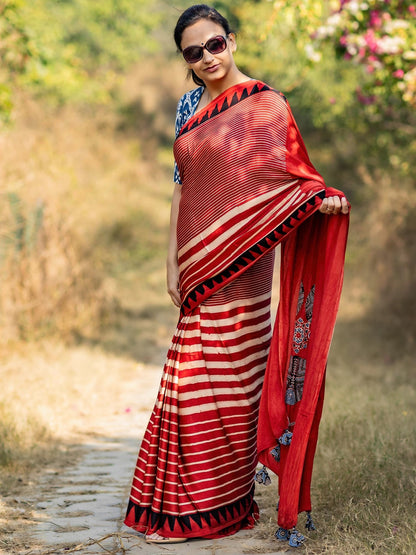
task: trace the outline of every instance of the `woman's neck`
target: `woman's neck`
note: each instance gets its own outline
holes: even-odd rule
[[[218,81],[210,82],[206,83],[207,104],[225,91],[232,86],[239,84],[246,81],[251,79],[236,68],[236,71],[228,74],[225,78]]]

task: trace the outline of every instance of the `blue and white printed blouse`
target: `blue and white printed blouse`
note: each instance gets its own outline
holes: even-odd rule
[[[205,88],[201,86],[184,94],[179,101],[177,106],[175,126],[175,138],[177,138],[180,130],[185,123],[194,115],[197,106]],[[174,167],[174,182],[181,185],[181,181],[176,161]]]

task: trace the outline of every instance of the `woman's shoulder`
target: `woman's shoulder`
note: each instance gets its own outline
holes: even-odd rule
[[[176,115],[175,134],[177,138],[179,132],[182,127],[194,113],[201,97],[204,89],[204,87],[199,87],[187,92],[181,97],[178,103]]]
[[[178,112],[186,111],[187,108],[190,111],[197,105],[203,92],[204,88],[201,86],[184,93],[178,102]]]

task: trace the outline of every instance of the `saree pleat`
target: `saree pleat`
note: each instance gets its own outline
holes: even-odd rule
[[[299,508],[310,506],[309,485],[322,403],[325,367],[334,318],[322,326],[318,315],[321,305],[328,311],[329,304],[321,299],[328,270],[336,275],[337,285],[328,287],[336,306],[340,294],[342,243],[336,254],[336,266],[331,269],[332,251],[337,231],[335,223],[329,233],[322,221],[327,219],[316,212],[326,193],[325,184],[310,162],[297,128],[284,97],[261,82],[249,81],[229,89],[190,119],[182,128],[174,146],[175,156],[182,183],[177,233],[182,305],[178,325],[169,350],[155,406],[140,449],[125,523],[141,532],[180,537],[220,537],[254,525],[258,512],[253,496],[258,444],[261,460],[279,473],[283,468],[290,478],[281,478],[280,489],[284,522],[296,519]],[[324,346],[308,369],[301,396],[299,376],[293,375],[298,388],[292,395],[300,397],[293,407],[285,402],[290,360],[305,368],[292,351],[294,328],[299,322],[298,306],[301,288],[307,289],[307,297],[300,310],[303,317],[301,331],[309,334],[301,355],[315,350],[315,338]],[[274,249],[281,242],[282,246],[281,302],[270,351],[271,332],[270,305]],[[270,452],[292,416],[296,422],[293,444],[278,463],[270,459]],[[307,319],[314,290],[313,327]],[[322,266],[320,251],[323,245],[329,252]],[[266,392],[261,393],[267,365]],[[292,456],[294,467],[283,463]],[[262,405],[260,429],[258,423],[260,401]],[[321,232],[332,240],[322,242]]]

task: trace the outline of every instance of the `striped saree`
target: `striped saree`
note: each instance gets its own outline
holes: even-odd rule
[[[320,175],[313,168],[285,98],[265,84],[254,80],[231,87],[183,125],[173,148],[182,183],[177,233],[182,304],[178,324],[166,361],[157,400],[139,452],[125,523],[141,532],[178,537],[220,537],[254,525],[259,513],[253,498],[255,469],[258,461],[257,442],[262,462],[283,476],[284,462],[294,466],[280,484],[283,508],[291,514],[284,524],[295,525],[298,510],[308,510],[310,475],[322,403],[325,366],[340,293],[347,224],[347,217],[325,217],[316,211],[328,191]],[[282,242],[282,296],[271,349],[270,304],[274,248]],[[282,433],[289,428],[293,433],[294,461],[289,460],[291,447],[283,450],[279,463],[270,454]],[[310,366],[305,353],[313,350],[317,340],[319,349]],[[261,392],[267,364],[267,390]],[[311,325],[311,290],[314,294],[313,321]],[[293,346],[299,337],[301,342],[296,354]],[[288,405],[286,397],[291,386],[293,394]],[[257,436],[260,400],[261,427]]]

